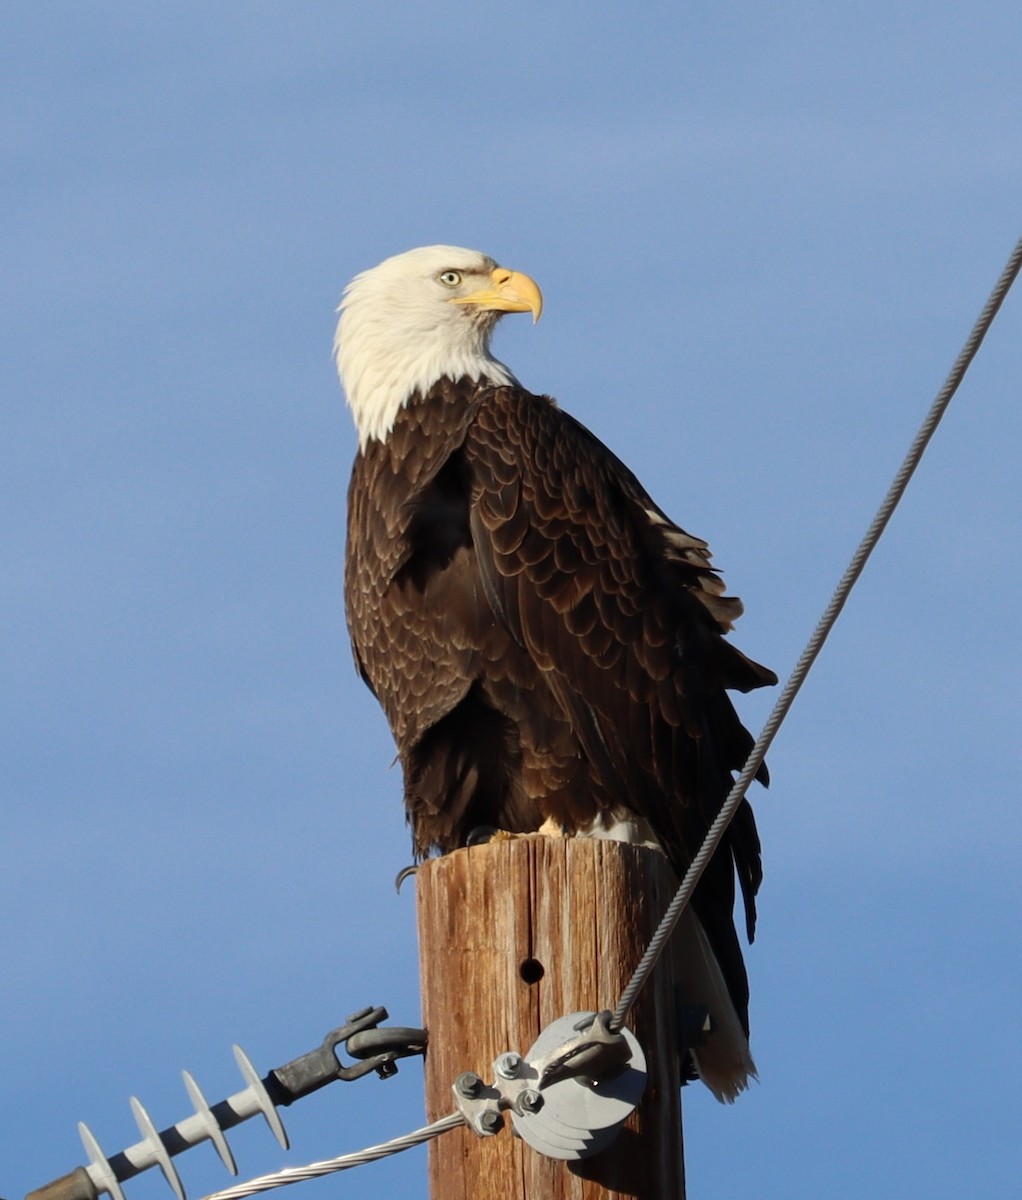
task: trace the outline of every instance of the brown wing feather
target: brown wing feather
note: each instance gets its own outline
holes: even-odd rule
[[[459,447],[472,411],[465,394],[452,388],[452,421],[439,405],[411,405],[386,442],[373,440],[356,456],[348,493],[348,531],[345,576],[346,616],[359,671],[382,703],[399,747],[414,742],[458,701],[469,687],[470,647],[453,645],[446,635],[440,596],[430,587],[427,567],[416,558],[416,538],[425,540],[431,515],[438,519],[446,498],[443,481],[437,482],[454,451]],[[435,550],[436,565],[447,566],[465,547],[454,538]],[[467,624],[478,623],[479,615],[465,608],[466,597],[455,597]],[[417,669],[424,660],[435,664],[427,683]]]
[[[722,635],[740,603],[720,595],[722,586],[703,543],[669,523],[628,469],[584,427],[546,400],[515,388],[492,389],[466,432],[465,453],[473,491],[474,542],[487,595],[513,636],[545,669],[558,671],[605,723],[632,728],[638,753],[625,752],[618,771],[630,781],[637,756],[641,770],[653,778],[668,810],[655,822],[662,832],[672,834],[683,857],[692,856],[722,797],[700,794],[697,766],[718,785],[744,762],[750,742],[725,693],[728,688],[747,689],[777,682],[774,674],[739,653]],[[678,551],[681,538],[687,540],[689,553]],[[661,731],[675,731],[666,743]]]
[[[592,769],[589,796],[578,796],[570,816],[622,801],[650,822],[679,872],[691,861],[751,746],[751,738],[738,719],[725,689],[747,689],[777,682],[774,674],[739,653],[723,636],[742,606],[724,595],[705,544],[670,522],[624,465],[586,429],[547,400],[510,387],[491,390],[467,431],[464,454],[472,485],[473,539],[486,594],[516,643],[526,649],[569,719]],[[754,932],[755,896],[761,877],[760,848],[750,807],[745,804],[702,883],[695,904],[739,1000],[745,977],[733,928],[734,866],[742,886],[749,936]]]
[[[480,390],[470,381],[444,381],[406,406],[387,441],[372,441],[357,455],[350,486],[345,588],[348,625],[358,669],[378,698],[391,724],[403,770],[406,807],[416,856],[458,848],[475,827],[486,824],[521,832],[536,830],[545,818],[545,796],[578,789],[577,740],[550,690],[539,683],[539,669],[498,620],[479,576],[470,527],[468,486],[463,450],[465,437],[479,406]],[[515,541],[513,487],[504,496],[508,546]]]

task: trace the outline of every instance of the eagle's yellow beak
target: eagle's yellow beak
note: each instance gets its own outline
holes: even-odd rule
[[[484,309],[503,312],[532,312],[534,323],[539,319],[542,309],[542,295],[538,286],[533,279],[522,273],[512,271],[498,266],[491,273],[492,287],[481,289],[464,297],[452,297],[451,303],[463,305],[474,305]]]

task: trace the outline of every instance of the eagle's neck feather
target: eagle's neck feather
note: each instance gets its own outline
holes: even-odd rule
[[[402,409],[416,392],[424,396],[440,379],[468,378],[497,386],[517,383],[508,368],[489,353],[489,337],[493,321],[466,321],[464,312],[456,310],[459,321],[445,320],[440,327],[400,328],[376,320],[353,304],[344,306],[335,339],[335,354],[339,373],[355,421],[361,448],[374,439],[385,441]]]

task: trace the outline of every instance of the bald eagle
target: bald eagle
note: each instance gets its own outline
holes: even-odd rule
[[[345,290],[335,344],[337,365],[360,439],[349,490],[345,593],[348,625],[358,670],[385,710],[403,767],[405,805],[416,858],[461,848],[477,826],[654,841],[682,875],[752,746],[726,692],[777,683],[773,673],[744,656],[724,636],[741,610],[711,565],[707,544],[670,521],[628,469],[591,433],[547,397],[531,394],[490,354],[490,336],[503,313],[541,311],[541,293],[533,280],[476,251],[435,245],[400,254],[357,276]],[[744,802],[694,895],[680,938],[687,956],[688,1000],[707,1004],[717,1029],[695,1053],[697,1071],[720,1099],[733,1100],[755,1069],[748,1048],[748,983],[733,918],[737,874],[750,941],[762,871],[759,839],[751,809]]]

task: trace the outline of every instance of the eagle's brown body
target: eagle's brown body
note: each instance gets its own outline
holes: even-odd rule
[[[623,464],[592,435],[548,400],[516,387],[443,379],[405,404],[385,440],[369,440],[356,457],[350,490],[346,584],[348,623],[359,670],[382,704],[394,734],[404,772],[406,805],[417,855],[456,849],[479,825],[529,833],[551,817],[569,834],[629,815],[644,820],[680,874],[694,855],[752,745],[725,692],[776,682],[772,673],[745,658],[723,636],[742,606],[723,592],[705,545],[670,522]],[[744,803],[695,894],[694,905],[746,1031],[748,987],[732,917],[735,871],[741,884],[750,938],[761,871],[759,844],[751,809]]]

